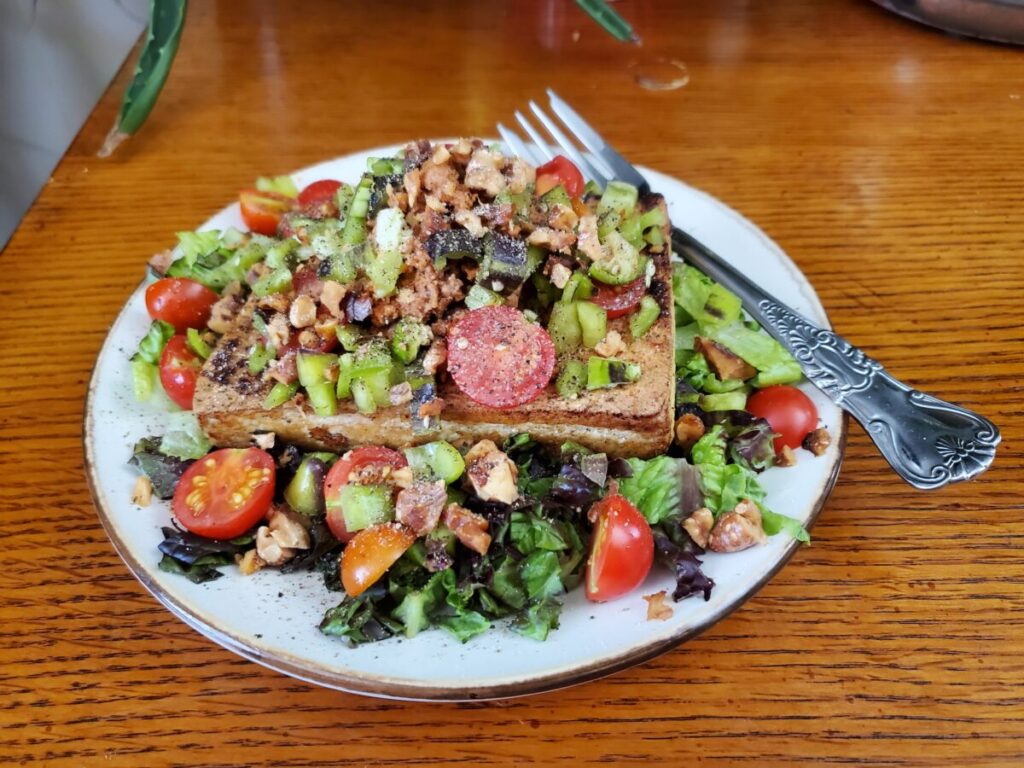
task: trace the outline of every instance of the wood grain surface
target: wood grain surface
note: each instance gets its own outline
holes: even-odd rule
[[[1024,356],[1024,60],[1019,50],[958,39],[912,25],[860,0],[619,2],[646,42],[640,50],[612,41],[566,0],[503,2],[204,2],[192,2],[177,62],[148,125],[108,161],[96,157],[134,63],[124,66],[0,258],[0,764],[68,766],[623,764],[963,766],[1024,765],[1024,479],[1021,457]],[[99,526],[82,474],[81,423],[86,380],[109,323],[142,275],[145,258],[199,223],[255,178],[358,149],[424,136],[484,134],[548,85],[563,93],[632,159],[683,179],[740,209],[785,248],[814,283],[836,327],[911,384],[985,413],[1003,428],[995,468],[976,482],[924,494],[902,484],[855,426],[839,483],[813,532],[814,540],[755,598],[704,636],[641,667],[566,691],[499,703],[456,705],[378,701],[319,689],[234,657],[173,618],[128,574]],[[692,78],[684,89],[651,93],[636,86],[629,63],[651,54],[684,61]]]

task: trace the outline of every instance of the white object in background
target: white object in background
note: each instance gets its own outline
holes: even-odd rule
[[[147,24],[149,11],[149,0],[5,0],[0,3],[0,249],[5,244]]]

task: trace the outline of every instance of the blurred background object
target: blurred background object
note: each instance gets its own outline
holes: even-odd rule
[[[0,5],[0,143],[0,250],[4,245],[142,32],[149,18],[149,0],[1,0]]]
[[[1024,0],[873,0],[878,4],[903,16],[950,32],[1005,43],[1024,44]]]

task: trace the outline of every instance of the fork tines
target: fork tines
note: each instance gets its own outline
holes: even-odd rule
[[[607,145],[562,99],[549,89],[548,93],[551,109],[561,120],[569,135],[534,101],[529,101],[529,108],[546,131],[553,144],[530,121],[522,112],[516,110],[514,114],[517,121],[531,141],[526,142],[500,122],[497,126],[497,130],[505,143],[511,151],[536,165],[541,165],[550,160],[560,151],[569,157],[586,177],[593,180],[603,187],[615,174],[600,158],[584,151],[597,152]],[[584,149],[579,148],[568,136],[574,136]]]

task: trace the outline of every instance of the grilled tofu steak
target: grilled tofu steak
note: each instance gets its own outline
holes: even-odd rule
[[[641,365],[641,379],[629,385],[583,392],[575,399],[561,398],[550,383],[536,400],[513,409],[499,410],[476,403],[460,391],[449,378],[441,381],[438,393],[444,402],[438,431],[415,433],[408,404],[378,409],[374,414],[360,414],[351,401],[338,402],[338,413],[326,417],[315,414],[306,398],[299,396],[276,408],[264,410],[263,403],[275,381],[249,372],[250,351],[262,338],[252,325],[255,300],[248,301],[231,331],[224,335],[203,368],[195,390],[194,409],[205,432],[217,446],[242,447],[252,444],[254,434],[273,431],[279,439],[312,450],[341,451],[360,444],[378,444],[398,448],[440,438],[455,443],[472,443],[484,438],[499,442],[519,432],[527,432],[538,441],[556,447],[566,441],[575,441],[593,450],[624,457],[646,457],[665,452],[672,439],[674,383],[674,321],[671,291],[671,269],[667,253],[657,256],[651,291],[663,309],[657,321],[641,339],[631,341],[627,317],[610,320],[607,327],[622,339],[626,349],[616,358]]]

